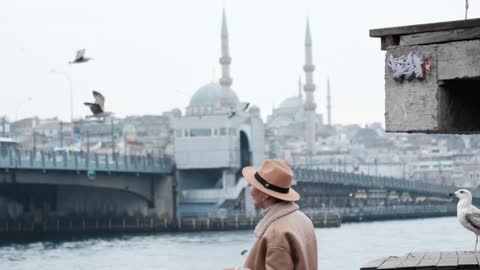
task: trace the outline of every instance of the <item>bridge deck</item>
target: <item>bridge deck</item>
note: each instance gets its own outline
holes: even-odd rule
[[[75,153],[68,155],[66,153],[23,151],[18,150],[10,152],[6,155],[0,155],[0,168],[9,169],[56,170],[87,171],[89,170],[115,172],[140,173],[150,173],[171,174],[173,170],[173,161],[169,158],[156,158],[149,156],[141,156],[137,155],[121,156],[102,155],[95,153]]]
[[[438,196],[447,197],[448,193],[452,192],[458,189],[456,186],[437,185],[424,182],[390,177],[374,176],[359,174],[321,170],[297,168],[294,168],[295,180],[301,182],[310,182],[332,184],[337,184],[359,186],[357,187],[372,189],[372,188],[397,190],[409,192],[413,192],[430,194],[434,194]],[[475,199],[478,195],[474,194]]]
[[[458,269],[479,269],[480,265],[480,253],[476,252],[475,253],[466,251],[452,251],[450,252],[420,252],[410,253],[404,256],[392,256],[369,262],[360,268],[361,270],[392,269],[400,269],[404,270],[425,269],[433,270],[440,269],[449,269],[453,270]]]

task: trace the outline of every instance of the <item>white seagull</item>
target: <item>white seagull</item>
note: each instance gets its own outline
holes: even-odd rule
[[[480,233],[480,210],[472,204],[472,196],[471,192],[465,189],[460,189],[453,193],[450,193],[449,196],[456,196],[459,200],[457,207],[457,217],[461,225],[467,229],[473,232],[476,236],[475,248],[474,251],[477,252],[478,237]]]

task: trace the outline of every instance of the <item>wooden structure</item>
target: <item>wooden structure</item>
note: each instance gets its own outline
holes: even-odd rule
[[[477,102],[480,98],[480,94],[477,90],[480,86],[480,19],[466,20],[414,25],[370,30],[370,37],[381,38],[381,49],[386,50],[385,67],[385,90],[386,94],[385,107],[386,130],[392,132],[462,133],[480,133],[480,124],[477,120],[480,113],[480,107]]]
[[[410,253],[404,256],[392,256],[369,262],[360,268],[362,270],[391,269],[390,270],[398,269],[407,270],[432,270],[443,269],[447,270],[466,269],[479,269],[480,265],[480,253],[476,252],[476,253],[465,251],[460,251],[456,252],[428,252],[424,253],[420,252]]]

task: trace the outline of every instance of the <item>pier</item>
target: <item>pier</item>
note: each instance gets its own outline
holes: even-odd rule
[[[224,217],[179,217],[176,221],[172,221],[166,218],[146,217],[142,216],[132,217],[125,216],[121,217],[96,217],[92,216],[88,217],[66,217],[50,218],[39,223],[31,221],[31,219],[7,220],[0,220],[0,240],[14,241],[41,238],[47,239],[65,236],[79,236],[93,234],[134,233],[167,232],[222,231],[245,230],[253,230],[262,218],[261,216],[253,216],[249,217],[237,215]],[[310,214],[309,217],[316,228],[337,227],[341,226],[341,219],[339,215],[327,213],[322,214]]]
[[[418,270],[422,269],[434,270],[447,269],[451,270],[462,269],[479,269],[480,265],[480,253],[476,252],[475,253],[467,251],[451,251],[449,252],[411,252],[404,256],[391,256],[373,261],[369,262],[360,268],[360,270],[365,270],[388,269],[392,270],[396,269],[409,270]]]

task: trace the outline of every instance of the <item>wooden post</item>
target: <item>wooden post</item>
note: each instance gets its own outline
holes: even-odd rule
[[[235,226],[237,230],[238,228],[238,215],[236,215],[235,218]]]
[[[210,220],[208,216],[206,220],[207,229],[210,230]]]
[[[166,230],[168,223],[168,221],[167,217],[164,217],[164,227]]]
[[[192,220],[192,226],[193,230],[196,230],[196,220],[194,217]]]

